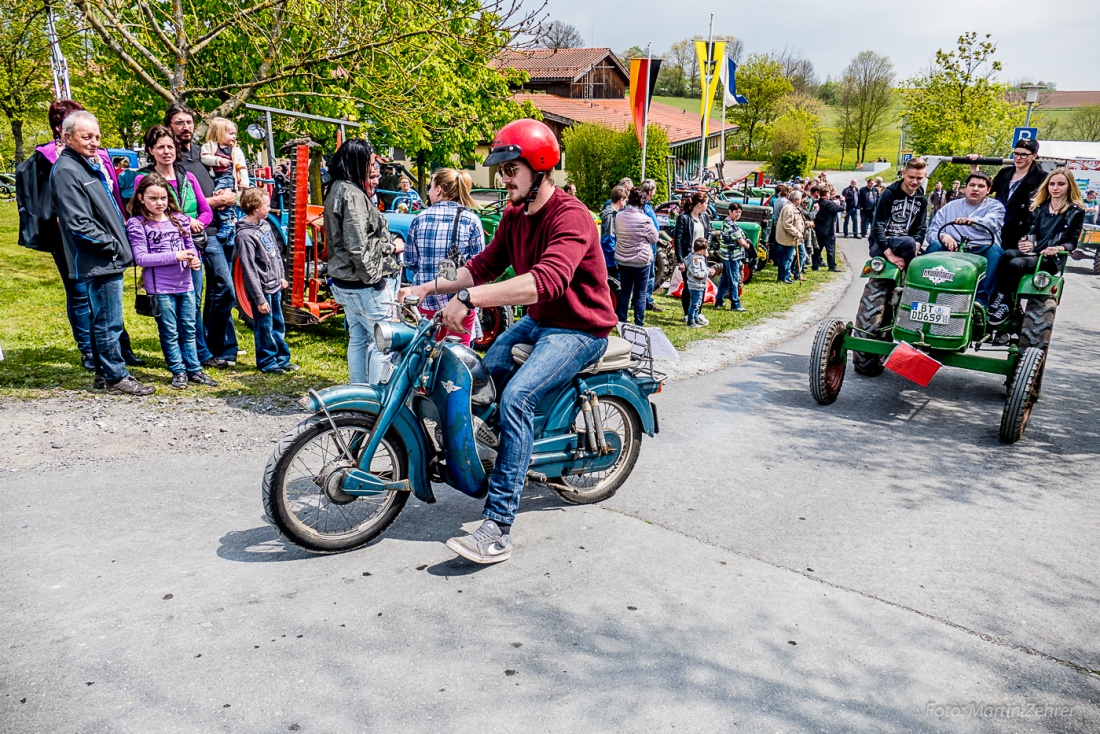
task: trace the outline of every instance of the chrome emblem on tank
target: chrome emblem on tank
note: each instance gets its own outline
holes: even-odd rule
[[[923,270],[923,278],[936,285],[948,282],[953,281],[954,273],[942,266],[936,266],[936,267]]]
[[[452,380],[446,380],[441,383],[444,388],[448,394],[452,393],[460,389],[460,386],[455,384]]]

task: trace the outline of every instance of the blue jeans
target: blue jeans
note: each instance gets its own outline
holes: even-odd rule
[[[483,516],[498,523],[513,524],[533,450],[534,434],[534,411],[540,400],[571,382],[581,369],[596,361],[605,352],[607,340],[579,331],[541,326],[527,315],[499,336],[487,353],[484,361],[492,376],[499,394],[500,428],[500,447],[495,466],[489,478],[488,494]],[[522,366],[516,365],[511,353],[512,347],[521,343],[534,345],[532,353]]]
[[[701,307],[703,303],[706,291],[704,290],[688,290],[689,296],[689,303],[687,316],[689,325],[697,322],[700,315]]]
[[[200,364],[211,359],[213,355],[207,347],[205,337],[201,311],[204,282],[203,269],[191,270],[192,277],[194,300],[196,309],[195,318],[195,347],[198,360]],[[184,348],[181,331],[180,350]]]
[[[873,209],[860,209],[860,238],[866,238],[873,219],[874,211]]]
[[[725,296],[729,297],[732,309],[741,308],[740,295],[740,285],[743,269],[743,259],[727,260],[718,288],[715,306],[719,308],[723,307]]]
[[[66,296],[66,309],[68,319],[74,339],[82,355],[88,355],[92,353],[91,339],[91,318],[86,283],[81,280],[74,280],[69,277],[69,271],[63,247],[58,245],[52,253],[56,265],[60,274]]]
[[[379,291],[372,288],[346,289],[332,284],[333,298],[343,307],[348,333],[347,358],[350,384],[377,384],[388,377],[388,360],[374,345],[373,333],[375,324],[391,319],[393,307],[384,303],[396,301],[396,279],[387,278],[385,287]]]
[[[651,261],[646,303],[647,309],[654,306],[653,294],[656,286],[655,280],[658,246],[656,242],[652,244],[652,251],[653,257]]]
[[[634,323],[639,326],[643,326],[648,292],[647,289],[653,265],[636,266],[619,263],[618,267],[620,282],[620,288],[617,306],[617,315],[619,322],[626,322],[630,306],[633,305],[634,313]]]
[[[196,340],[197,326],[196,322],[197,306],[196,293],[192,292],[173,294],[158,294],[154,296],[156,303],[156,318],[162,351],[169,371],[175,374],[183,372],[194,375],[201,371],[201,366],[196,349]]]
[[[858,209],[853,209],[846,212],[843,225],[843,233],[845,237],[849,237],[849,223],[851,223],[851,236],[856,238],[859,234],[859,222]]]
[[[202,313],[202,322],[205,327],[205,343],[213,357],[233,361],[237,359],[238,345],[232,315],[235,298],[229,261],[232,257],[232,250],[224,247],[215,236],[208,239],[202,258],[206,272],[206,295]]]
[[[775,257],[777,268],[777,277],[778,281],[788,281],[792,276],[792,267],[795,254],[797,248],[794,246],[787,246],[776,244]]]
[[[96,365],[96,374],[103,377],[107,384],[114,384],[129,376],[122,355],[120,340],[123,329],[123,274],[86,278],[82,280],[86,288],[90,310],[91,342],[91,352]]]
[[[1005,252],[1000,245],[990,244],[983,247],[968,248],[967,252],[985,257],[988,263],[985,275],[978,287],[976,294],[976,301],[982,305],[988,307],[996,282],[998,265]],[[941,242],[933,242],[927,245],[925,252],[930,253],[947,251]]]
[[[290,362],[290,350],[285,338],[285,324],[282,312],[281,299],[282,291],[281,289],[274,294],[264,294],[271,311],[267,314],[261,314],[258,310],[254,310],[254,334],[257,368],[263,372],[278,369],[285,369]]]

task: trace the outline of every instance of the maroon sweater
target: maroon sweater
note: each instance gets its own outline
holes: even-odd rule
[[[532,273],[536,284],[538,301],[528,307],[528,315],[542,326],[579,330],[604,339],[618,322],[611,300],[606,267],[597,230],[591,214],[577,198],[555,188],[553,195],[537,213],[528,216],[522,206],[508,206],[491,242],[483,251],[466,264],[476,285],[495,281],[512,265],[517,275]]]

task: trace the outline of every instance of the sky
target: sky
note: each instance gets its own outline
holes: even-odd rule
[[[930,2],[900,2],[896,0],[842,0],[835,2],[792,0],[785,2],[678,2],[674,0],[636,0],[612,3],[607,0],[547,0],[547,17],[576,25],[588,46],[609,47],[617,51],[652,41],[655,56],[683,37],[706,37],[712,11],[715,33],[735,35],[744,41],[746,53],[792,49],[811,59],[822,82],[828,74],[837,79],[853,56],[866,49],[891,57],[900,80],[927,69],[937,49],[952,49],[959,34],[968,31],[991,34],[1004,69],[999,77],[1006,82],[1028,77],[1057,84],[1058,90],[1100,90],[1100,0],[965,0]],[[538,0],[524,0],[529,7]]]

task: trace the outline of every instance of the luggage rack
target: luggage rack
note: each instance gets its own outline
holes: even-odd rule
[[[652,342],[648,331],[643,327],[627,323],[620,323],[617,328],[620,336],[631,344],[631,364],[628,370],[635,377],[646,377],[656,382],[662,382],[668,375],[655,369],[652,353]]]

